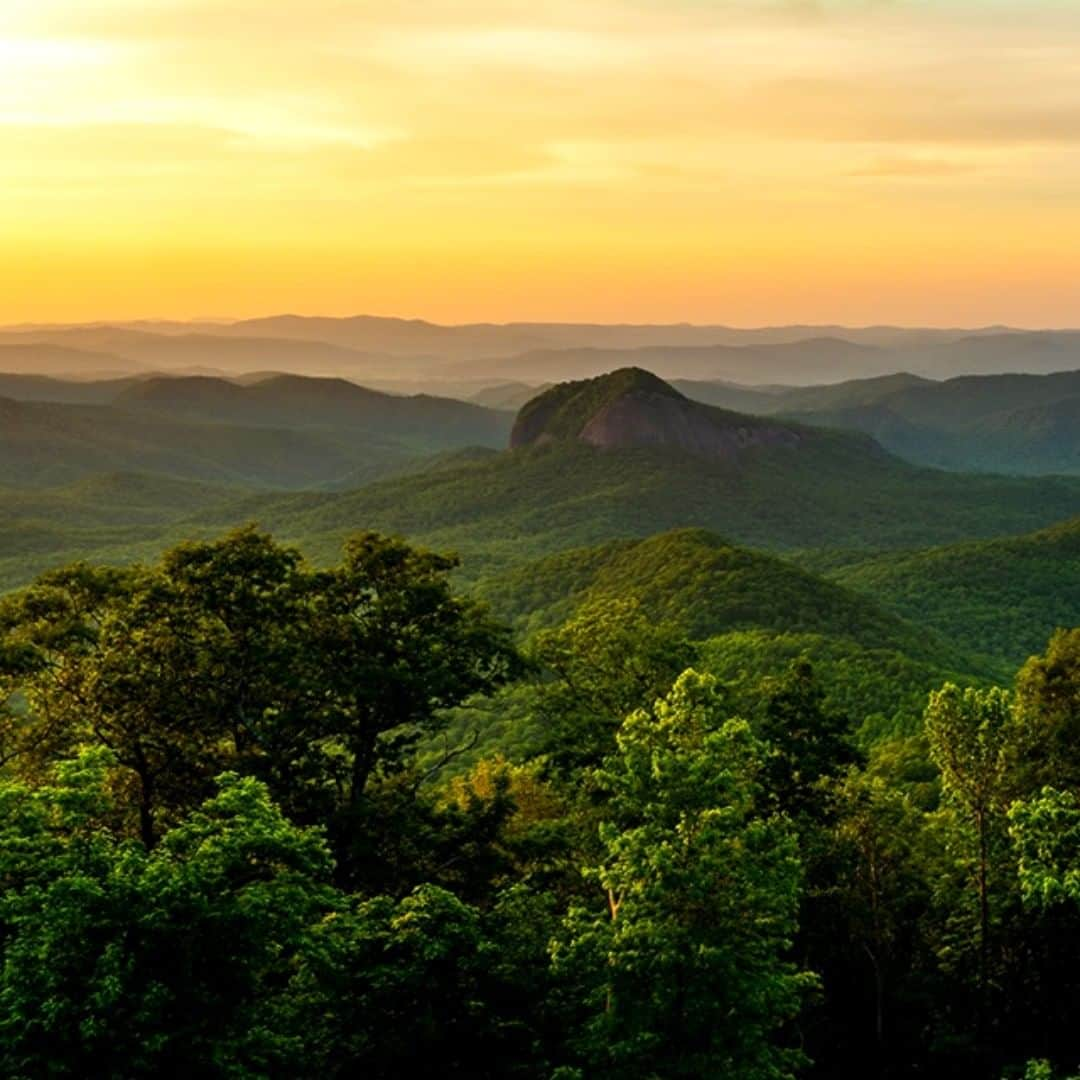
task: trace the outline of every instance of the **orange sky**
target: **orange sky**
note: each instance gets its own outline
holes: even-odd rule
[[[0,0],[0,322],[142,317],[243,316],[283,311],[416,315],[444,321],[542,319],[665,321],[1080,325],[1080,3],[1070,0],[529,0]]]

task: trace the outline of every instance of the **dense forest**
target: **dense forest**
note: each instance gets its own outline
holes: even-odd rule
[[[941,685],[903,737],[857,738],[860,718],[837,710],[805,655],[779,675],[734,677],[701,642],[701,617],[657,617],[648,596],[587,594],[566,618],[519,637],[449,583],[454,561],[369,532],[352,536],[336,566],[312,568],[297,551],[252,528],[170,549],[156,564],[125,568],[71,564],[6,597],[0,609],[4,711],[2,742],[0,1061],[6,1076],[399,1076],[403,1060],[434,1062],[445,1076],[904,1076],[908,1075],[1041,1076],[1080,1059],[1072,1006],[1080,986],[1079,631],[1061,632],[1020,668],[1011,688]],[[500,706],[531,728],[530,745],[488,739],[484,755],[456,764]],[[753,560],[705,543],[704,550],[754,573]],[[879,614],[875,634],[902,633]]]
[[[43,402],[0,435],[0,449],[39,464],[0,492],[0,1070],[8,1076],[398,1077],[407,1062],[446,1077],[597,1078],[1068,1078],[1080,1068],[1073,1004],[1080,992],[1080,482],[1071,477],[1011,477],[940,472],[894,457],[865,434],[736,413],[694,400],[646,372],[629,370],[544,391],[511,420],[418,398],[389,399],[301,380],[225,390],[213,380],[125,383],[122,402]],[[319,488],[204,482],[217,452],[268,446],[302,470],[343,464],[297,448],[335,441],[359,454],[376,437],[393,450],[370,483],[329,475]],[[152,459],[159,473],[101,472],[81,433],[96,408],[124,421],[92,435],[101,453],[175,436],[181,457]],[[512,450],[468,445],[501,430]],[[38,431],[47,415],[71,444]]]

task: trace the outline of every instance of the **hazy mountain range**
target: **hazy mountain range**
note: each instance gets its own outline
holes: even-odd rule
[[[373,317],[319,318],[287,315],[225,323],[144,322],[0,328],[0,371],[88,378],[160,371],[236,375],[262,370],[361,379],[385,389],[423,389],[459,396],[505,381],[547,382],[594,376],[624,366],[645,367],[665,378],[722,379],[751,384],[830,382],[907,370],[933,379],[980,373],[1057,371],[1080,367],[1080,331],[1024,331],[994,327],[971,330],[874,327],[799,326],[741,329],[719,326],[526,323],[443,326],[423,321]]]
[[[0,588],[19,584],[46,567],[74,559],[148,559],[168,543],[254,520],[320,559],[334,558],[343,537],[360,527],[398,533],[437,550],[456,550],[464,557],[462,576],[511,617],[552,624],[585,600],[632,580],[643,599],[688,596],[686,614],[715,634],[725,629],[725,664],[771,663],[807,647],[830,663],[874,669],[884,649],[905,672],[913,692],[939,681],[947,667],[976,673],[1022,657],[1059,622],[1071,623],[1080,587],[1077,551],[1080,477],[1011,477],[927,468],[902,459],[865,431],[835,429],[837,412],[889,411],[922,428],[975,425],[1015,403],[1013,414],[1062,409],[1080,387],[1080,374],[932,382],[909,374],[825,386],[756,388],[697,382],[674,385],[633,367],[535,392],[518,414],[445,398],[385,395],[344,381],[291,375],[228,380],[203,376],[72,382],[27,376],[0,377]],[[919,639],[884,610],[940,632],[950,645]],[[783,564],[736,549],[745,544],[797,560],[813,579]],[[687,527],[707,530],[636,546],[628,542]],[[762,619],[762,596],[781,596],[774,624]],[[527,599],[539,589],[548,607]],[[852,641],[837,636],[850,623]]]
[[[378,391],[349,379],[255,372],[231,377],[143,372],[107,379],[67,379],[38,374],[0,374],[0,399],[6,399],[7,430],[0,433],[0,465],[7,463],[13,483],[64,482],[100,469],[158,468],[173,475],[206,481],[276,486],[345,486],[381,476],[425,455],[473,446],[497,448],[505,445],[516,412],[544,395],[551,383],[495,382],[478,391],[473,383],[459,384],[454,396]],[[676,379],[664,384],[692,401],[753,417],[775,419],[771,425],[751,422],[751,429],[777,428],[777,418],[807,426],[845,429],[870,435],[885,449],[913,463],[955,470],[1037,475],[1053,473],[1080,474],[1080,372],[965,376],[939,381],[906,372],[806,386],[737,384],[726,380]],[[266,433],[268,427],[283,432],[276,442]],[[203,438],[199,427],[210,424],[216,428]],[[233,440],[222,428],[230,425],[238,429]]]

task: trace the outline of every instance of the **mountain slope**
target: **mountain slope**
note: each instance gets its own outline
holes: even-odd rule
[[[36,575],[55,566],[86,559],[116,563],[155,557],[166,544],[197,534],[190,525],[177,524],[194,513],[214,508],[227,515],[245,496],[236,488],[222,488],[175,479],[159,474],[116,473],[95,475],[63,487],[34,489],[0,486],[0,591],[26,583]]]
[[[262,500],[250,513],[292,536],[324,537],[327,547],[356,523],[412,536],[436,546],[461,550],[470,574],[563,549],[690,526],[706,527],[746,546],[777,550],[830,547],[862,548],[909,547],[1028,531],[1080,512],[1080,480],[1061,478],[1033,479],[962,475],[913,467],[891,456],[865,436],[706,410],[724,430],[777,430],[785,437],[747,442],[730,455],[687,450],[678,430],[670,444],[651,438],[656,430],[664,431],[669,408],[693,406],[674,391],[633,372],[549,392],[523,409],[514,432],[519,446],[507,453],[479,455],[335,496]],[[634,402],[645,410],[648,445],[627,445],[623,438],[599,447],[577,438],[607,407],[644,386],[649,392]],[[641,429],[635,425],[628,441],[635,442]]]
[[[318,486],[368,465],[373,473],[400,465],[414,455],[404,447],[358,433],[347,439],[328,431],[201,423],[147,413],[139,415],[110,406],[85,406],[15,401],[0,397],[0,471],[10,482],[25,486],[49,486],[66,483],[100,472],[141,471],[218,484],[283,488]]]
[[[21,401],[35,401],[62,404],[108,404],[142,377],[132,376],[109,379],[83,380],[59,378],[45,375],[10,373],[0,373],[0,396]]]
[[[1080,625],[1080,519],[1074,519],[1028,535],[959,544],[908,553],[884,555],[836,569],[828,575],[842,585],[872,597],[904,617],[942,633],[968,649],[995,656],[1014,666],[1043,649],[1054,628]]]
[[[736,403],[764,415],[789,417],[803,423],[862,431],[873,437],[889,450],[916,463],[942,467],[1023,474],[1080,473],[1080,371],[1064,371],[1046,375],[1015,374],[964,376],[936,382],[905,374],[850,381],[826,386],[753,388],[728,386],[721,383],[682,382],[680,386],[690,398],[730,407]]]
[[[561,623],[588,602],[634,596],[652,618],[675,624],[697,641],[734,630],[767,629],[782,632],[849,637],[868,647],[896,649],[923,660],[963,659],[940,639],[924,634],[864,596],[809,573],[780,558],[734,546],[705,529],[679,529],[640,540],[615,540],[595,547],[567,550],[482,581],[477,590],[501,618],[520,624],[528,631]]]
[[[272,375],[255,382],[239,383],[217,378],[197,377],[147,379],[129,387],[115,399],[116,406],[133,411],[153,411],[181,417],[236,424],[252,424],[294,428],[326,427],[353,431],[360,429],[371,435],[412,440],[432,450],[471,444],[494,446],[504,444],[511,421],[504,413],[458,400],[425,395],[401,396],[377,392],[342,379],[304,377],[293,375]]]
[[[814,431],[750,417],[694,402],[651,373],[638,368],[625,368],[594,379],[560,384],[532,399],[520,410],[511,434],[511,448],[574,441],[606,449],[641,447],[658,447],[718,459],[735,459],[742,451],[757,447],[784,447],[793,450],[808,439],[814,442],[819,436]]]
[[[504,413],[461,401],[424,396],[400,397],[372,391],[343,380],[276,375],[246,386],[216,377],[150,377],[95,384],[44,383],[43,393],[58,395],[66,385],[86,387],[92,401],[111,389],[115,396],[110,404],[77,404],[0,398],[0,468],[11,481],[23,485],[56,485],[98,472],[143,471],[208,482],[245,486],[288,488],[367,483],[427,454],[477,445],[503,445],[511,419]],[[28,387],[20,376],[24,391],[33,394],[40,381]]]
[[[811,659],[832,706],[852,717],[868,743],[884,735],[917,730],[928,692],[948,680],[968,682],[1009,677],[1006,668],[963,651],[939,635],[884,610],[875,600],[803,571],[786,561],[731,545],[707,531],[683,529],[636,541],[619,541],[559,553],[478,582],[476,591],[503,618],[512,621],[523,635],[563,622],[591,602],[634,597],[650,619],[672,623],[703,644],[700,665],[741,686],[754,686],[761,678],[781,674],[791,661],[805,655]]]

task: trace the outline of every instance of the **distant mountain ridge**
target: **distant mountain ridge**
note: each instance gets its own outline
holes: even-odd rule
[[[209,367],[233,374],[269,369],[385,380],[424,379],[507,381],[577,379],[624,366],[643,366],[665,377],[810,384],[906,370],[938,378],[968,373],[1059,370],[1080,366],[1080,331],[1020,331],[1002,327],[971,329],[815,326],[784,326],[742,329],[722,325],[523,323],[444,325],[418,320],[363,316],[331,318],[283,315],[229,322],[129,322],[0,328],[0,345],[55,346],[98,354],[94,357],[68,356],[69,367],[47,369],[53,374]],[[43,373],[44,359],[23,358],[13,370]]]
[[[123,409],[162,411],[172,415],[220,422],[297,427],[311,426],[361,428],[370,434],[420,438],[436,447],[476,444],[495,447],[504,443],[510,424],[506,414],[460,400],[423,395],[402,396],[375,391],[343,379],[276,374],[248,383],[201,376],[153,378],[132,383],[115,398],[113,404]]]
[[[66,484],[97,472],[152,471],[176,478],[251,487],[288,488],[362,484],[403,467],[425,455],[472,446],[505,446],[511,419],[508,414],[461,401],[420,395],[405,397],[376,392],[342,380],[280,375],[245,384],[207,376],[147,378],[100,383],[27,383],[28,376],[0,376],[0,384],[45,396],[46,401],[0,397],[0,470],[9,482],[25,486]],[[65,388],[86,395],[73,401],[61,400]]]
[[[570,547],[688,527],[702,527],[729,537],[734,544],[775,550],[835,547],[873,549],[911,547],[1032,530],[1080,513],[1080,478],[1035,479],[964,475],[916,467],[892,456],[866,435],[713,410],[690,402],[650,373],[630,371],[591,381],[554,387],[526,405],[519,415],[509,452],[449,456],[435,468],[414,470],[340,494],[261,500],[248,514],[287,535],[339,537],[354,522],[416,538],[429,546],[460,551],[472,576]],[[746,440],[734,454],[720,454],[669,434],[668,409],[698,415],[728,431],[778,431],[785,438]],[[578,437],[598,415],[628,398],[640,412],[627,439],[603,440],[603,445]]]

